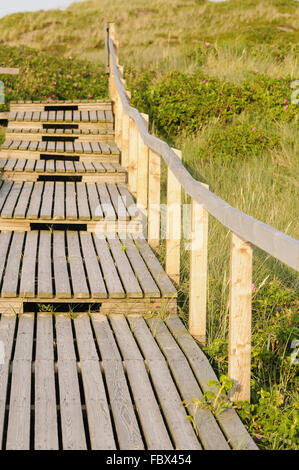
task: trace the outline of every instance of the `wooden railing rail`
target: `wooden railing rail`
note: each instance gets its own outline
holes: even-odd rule
[[[154,249],[160,242],[160,159],[162,157],[167,166],[167,230],[166,253],[166,270],[175,282],[179,283],[180,260],[180,243],[173,227],[180,231],[181,220],[180,212],[171,213],[181,202],[181,187],[191,198],[191,231],[193,235],[191,243],[190,270],[189,329],[192,335],[204,344],[206,337],[207,261],[208,247],[208,213],[231,231],[230,268],[229,358],[229,374],[235,384],[231,396],[231,400],[250,400],[251,315],[252,275],[252,245],[256,246],[295,270],[299,271],[299,241],[239,211],[211,192],[207,186],[194,179],[182,163],[180,151],[170,148],[168,144],[148,133],[148,117],[129,105],[130,93],[126,90],[123,75],[123,67],[119,66],[118,53],[118,44],[115,38],[114,23],[107,23],[107,53],[109,68],[109,90],[111,99],[114,104],[116,141],[122,151],[122,163],[127,169],[130,189],[136,197],[138,206],[147,216],[147,225],[148,241]]]

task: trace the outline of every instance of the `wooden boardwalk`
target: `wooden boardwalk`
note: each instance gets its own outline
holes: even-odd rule
[[[9,117],[8,132],[0,154],[1,181],[0,186],[0,346],[4,352],[0,368],[0,449],[156,449],[256,449],[255,445],[232,408],[216,418],[211,412],[197,405],[207,387],[207,381],[216,377],[205,356],[177,316],[177,291],[147,241],[143,238],[144,218],[127,186],[127,169],[120,165],[120,151],[114,140],[113,116],[111,102],[12,103]],[[80,304],[82,313],[71,313]]]
[[[217,420],[210,411],[196,407],[193,400],[200,399],[207,380],[215,377],[207,359],[177,317],[170,317],[166,323],[156,318],[147,319],[131,314],[126,317],[120,314],[104,315],[96,313],[80,315],[72,319],[66,314],[27,313],[19,317],[12,315],[2,315],[0,322],[0,338],[4,342],[6,354],[5,362],[0,368],[0,441],[3,449],[77,449],[165,450],[172,449],[256,449],[255,445],[245,430],[235,412],[231,409],[221,414]]]

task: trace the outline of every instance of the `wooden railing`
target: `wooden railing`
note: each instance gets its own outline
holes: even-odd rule
[[[177,232],[181,231],[181,187],[191,198],[191,229],[192,235],[190,259],[189,320],[189,329],[191,334],[203,344],[206,339],[206,308],[208,264],[208,213],[231,231],[230,260],[229,344],[228,357],[228,374],[233,379],[235,384],[230,396],[232,401],[243,400],[250,400],[251,333],[252,285],[252,245],[258,247],[295,270],[299,271],[299,241],[251,217],[232,207],[209,190],[207,186],[194,179],[181,162],[181,152],[171,148],[164,142],[148,133],[148,117],[129,105],[130,92],[126,90],[123,69],[118,60],[118,43],[115,39],[114,23],[109,23],[105,26],[106,48],[106,65],[109,72],[109,93],[114,106],[115,120],[115,137],[122,154],[122,165],[127,168],[129,188],[136,197],[137,204],[147,217],[147,236],[149,244],[155,249],[160,243],[160,166],[162,157],[167,167],[167,209],[166,272],[179,285],[180,267],[180,239]]]

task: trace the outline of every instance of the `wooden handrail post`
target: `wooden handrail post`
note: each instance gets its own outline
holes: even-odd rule
[[[232,232],[231,234],[230,274],[230,301],[229,324],[228,372],[229,376],[234,380],[234,386],[230,394],[231,401],[250,401],[250,379],[251,357],[251,330],[252,286],[252,248],[251,244],[245,241]]]
[[[166,222],[167,226],[166,229],[166,256],[165,269],[170,278],[176,283],[179,284],[180,276],[180,255],[181,233],[181,186],[168,166],[167,168],[167,213]],[[182,152],[176,149],[172,149],[181,160],[182,157]]]
[[[137,190],[137,172],[138,150],[138,132],[137,127],[134,120],[130,118],[129,123],[129,154],[128,177],[128,185],[131,192],[136,198]]]
[[[149,150],[149,168],[148,175],[149,173],[148,190],[148,241],[149,245],[153,248],[158,248],[160,241],[160,195],[161,163],[161,157],[150,149]]]
[[[124,112],[122,114],[122,137],[121,158],[121,163],[124,168],[128,168],[129,162],[129,121],[130,119],[128,115]]]
[[[122,103],[120,98],[117,93],[116,95],[115,108],[115,141],[119,148],[122,150],[122,128],[123,108]]]
[[[190,255],[190,267],[189,290],[189,332],[202,344],[206,344],[206,318],[207,296],[208,262],[208,212],[202,206],[191,198],[191,232]],[[208,188],[208,184],[203,186]]]
[[[148,163],[149,149],[145,144],[140,134],[138,132],[138,149],[137,172],[137,205],[144,215],[146,215],[148,204]],[[148,115],[141,113],[142,116],[147,127],[148,127],[149,119]]]

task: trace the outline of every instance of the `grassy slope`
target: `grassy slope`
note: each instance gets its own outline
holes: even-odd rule
[[[188,67],[187,52],[195,50],[202,40],[217,41],[219,45],[235,38],[238,47],[243,47],[258,38],[264,43],[281,42],[287,47],[289,43],[298,43],[299,35],[299,25],[298,4],[292,0],[269,0],[265,1],[247,0],[231,0],[226,3],[216,4],[193,0],[152,0],[146,3],[142,0],[132,0],[125,2],[118,0],[92,0],[81,3],[75,3],[63,12],[57,11],[12,14],[0,20],[1,42],[11,45],[23,44],[46,51],[55,52],[96,61],[104,59],[103,25],[104,21],[111,20],[116,22],[121,46],[121,53],[125,61],[133,64],[142,59],[145,67],[164,58],[170,59],[181,68]],[[230,69],[236,69],[230,60]],[[214,65],[213,61],[209,66],[212,70]],[[224,68],[220,65],[218,71]]]
[[[132,90],[139,90],[133,97],[135,104],[156,118],[162,109],[150,105],[147,97],[162,84],[161,98],[167,97],[167,90],[163,89],[170,71],[177,70],[208,79],[215,77],[220,85],[234,83],[244,90],[244,79],[255,87],[261,75],[252,71],[257,70],[274,79],[279,74],[286,85],[285,97],[290,101],[289,85],[292,79],[299,79],[298,57],[295,52],[299,37],[299,4],[292,0],[231,0],[220,5],[190,0],[151,0],[145,4],[144,0],[130,0],[130,2],[100,0],[74,4],[64,12],[43,12],[12,15],[0,20],[1,41],[10,46],[27,45],[42,52],[14,49],[13,55],[10,48],[0,54],[0,60],[8,65],[22,65],[24,72],[17,82],[10,82],[15,98],[29,98],[28,91],[37,99],[42,96],[51,96],[53,81],[57,81],[56,97],[66,98],[78,95],[78,88],[74,86],[75,80],[66,78],[67,74],[75,75],[83,64],[80,60],[89,59],[94,65],[84,63],[86,72],[80,81],[80,97],[87,97],[88,92],[97,97],[105,96],[105,88],[90,79],[89,71],[101,71],[99,64],[104,59],[103,22],[110,19],[116,21],[120,45],[121,60],[127,68]],[[298,181],[296,177],[299,167],[298,130],[289,105],[286,118],[281,114],[274,118],[271,112],[283,104],[268,102],[268,91],[261,89],[261,102],[254,107],[245,107],[240,114],[232,111],[232,116],[224,123],[221,114],[210,118],[191,136],[181,132],[169,133],[168,138],[173,145],[183,149],[184,162],[197,178],[208,182],[212,190],[235,207],[298,238]],[[251,411],[244,407],[241,411],[253,435],[260,437],[259,444],[266,448],[295,448],[294,414],[298,406],[298,386],[295,381],[295,367],[290,364],[290,342],[298,336],[296,315],[298,300],[295,291],[299,276],[255,249],[253,280],[258,290],[254,292],[253,313],[253,334],[252,379],[253,403]],[[221,372],[227,371],[227,345],[229,252],[227,231],[210,218],[209,263],[208,353]],[[249,149],[238,129],[251,130],[254,125],[263,138],[278,140],[278,144],[262,146],[257,143]],[[180,292],[182,315],[188,310],[188,254],[184,254],[184,260]],[[45,93],[43,71],[45,66],[51,73],[47,75]],[[236,158],[225,158],[235,152],[234,139],[237,145]],[[57,50],[68,59],[63,60],[54,54]],[[28,54],[35,58],[28,61]],[[212,47],[204,45],[208,40]]]

